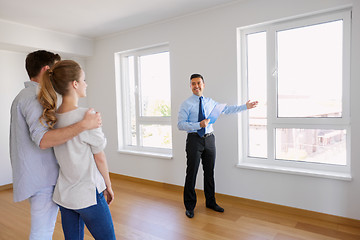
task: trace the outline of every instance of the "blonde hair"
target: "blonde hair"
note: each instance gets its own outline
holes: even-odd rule
[[[65,60],[57,62],[51,69],[49,69],[46,71],[40,84],[40,91],[38,95],[38,99],[43,108],[43,113],[39,120],[45,127],[44,120],[48,128],[53,129],[57,121],[56,115],[57,103],[57,97],[56,92],[63,96],[67,95],[69,90],[69,83],[75,81],[79,81],[81,74],[81,69],[80,65],[76,62],[71,60]]]

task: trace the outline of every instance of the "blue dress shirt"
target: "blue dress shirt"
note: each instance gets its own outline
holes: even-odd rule
[[[13,185],[14,201],[17,202],[27,199],[40,190],[47,187],[55,185],[58,175],[58,165],[52,148],[41,150],[39,147],[41,139],[49,129],[40,123],[39,118],[42,114],[43,109],[37,99],[37,93],[38,83],[31,81],[25,82],[25,87],[16,97],[13,101],[11,108],[10,139],[10,156],[13,172]]]
[[[197,132],[197,130],[201,129],[200,124],[198,120],[199,108],[199,96],[194,94],[187,99],[181,104],[178,116],[178,129],[181,130],[189,132],[187,133]],[[247,110],[246,104],[238,106],[236,105],[226,105],[221,114],[232,114]],[[210,98],[204,97],[203,100],[205,114],[205,118],[207,118],[211,112],[218,103]],[[205,134],[213,132],[213,127],[210,123],[205,130]]]

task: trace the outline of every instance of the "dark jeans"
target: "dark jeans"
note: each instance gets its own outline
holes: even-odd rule
[[[215,140],[215,136],[212,134],[209,136],[201,138],[198,134],[194,133],[189,133],[187,137],[186,144],[187,163],[186,176],[184,190],[184,205],[187,210],[192,210],[195,208],[197,200],[196,196],[195,187],[197,174],[201,158],[202,162],[204,175],[204,190],[206,201],[206,206],[213,206],[216,204],[215,195],[214,170],[216,154]]]
[[[97,192],[97,204],[86,208],[75,210],[65,208],[60,206],[62,224],[64,235],[66,240],[84,240],[84,222],[92,235],[96,240],[114,240],[116,239],[112,220],[110,211],[107,203],[103,194]]]

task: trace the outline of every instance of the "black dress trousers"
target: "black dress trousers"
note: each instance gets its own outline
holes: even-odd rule
[[[196,196],[195,187],[197,174],[200,162],[200,158],[203,166],[204,178],[204,190],[206,201],[206,206],[214,206],[216,203],[215,196],[215,192],[214,171],[216,154],[215,137],[211,132],[211,134],[207,134],[203,137],[201,137],[196,133],[188,133],[186,144],[187,165],[186,174],[185,184],[184,189],[184,205],[187,210],[192,210],[195,208],[197,200]]]

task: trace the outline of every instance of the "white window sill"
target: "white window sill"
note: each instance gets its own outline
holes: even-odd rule
[[[141,151],[129,150],[121,149],[117,151],[119,152],[119,153],[132,155],[143,156],[155,158],[167,159],[171,159],[173,158],[172,154],[163,153],[159,153],[149,152]]]
[[[341,180],[347,181],[351,181],[352,179],[351,174],[347,173],[332,172],[326,171],[317,170],[303,169],[286,167],[270,165],[261,164],[247,163],[240,163],[236,165],[236,167],[246,169],[265,171],[275,172],[289,174],[294,174],[299,175],[316,177]]]

